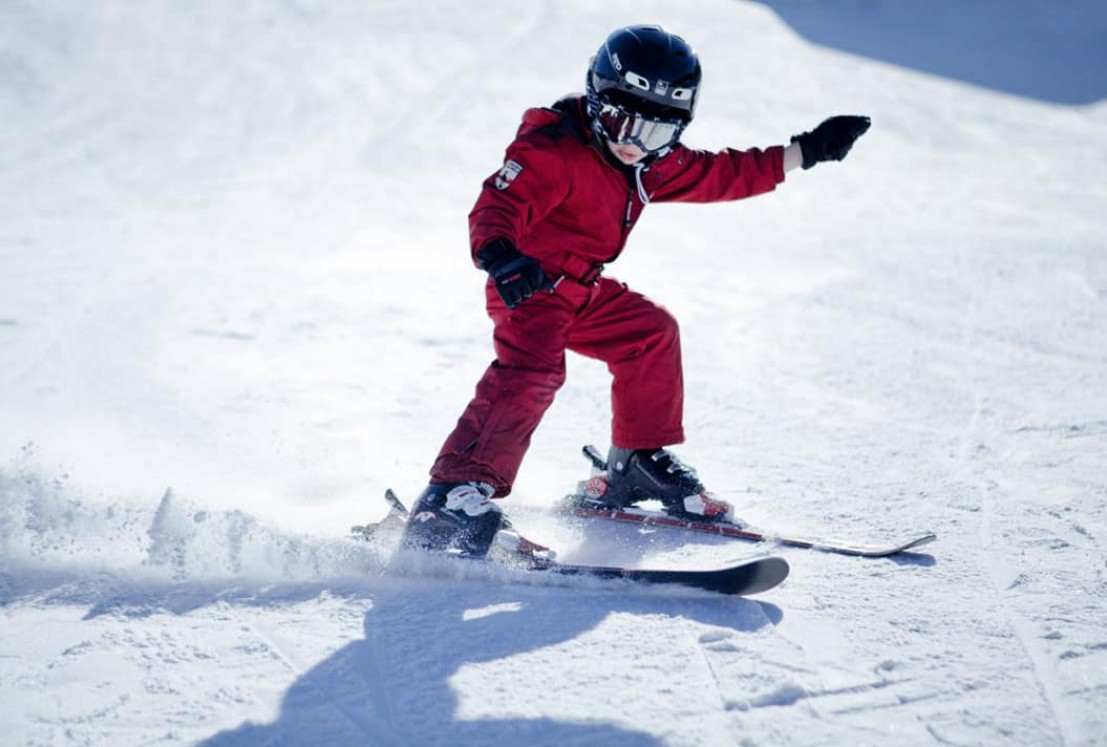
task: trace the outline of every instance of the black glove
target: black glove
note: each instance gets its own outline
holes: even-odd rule
[[[554,286],[537,261],[519,252],[511,241],[504,238],[498,238],[492,240],[477,252],[476,256],[479,266],[488,273],[494,282],[497,291],[507,307],[513,309],[540,290],[552,291]]]
[[[830,160],[839,161],[845,158],[855,141],[869,129],[872,120],[865,116],[841,115],[832,117],[824,121],[813,130],[792,137],[791,142],[800,142],[803,158],[802,169],[809,169],[817,163]]]

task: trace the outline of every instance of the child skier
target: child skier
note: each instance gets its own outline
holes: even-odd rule
[[[493,321],[495,359],[476,387],[475,395],[441,450],[430,472],[431,482],[414,505],[403,542],[408,547],[485,555],[504,521],[501,509],[489,499],[508,495],[537,425],[565,379],[565,350],[605,361],[613,377],[611,400],[613,420],[605,503],[619,507],[647,498],[659,499],[670,514],[712,521],[730,518],[730,506],[706,491],[694,472],[663,447],[682,442],[683,385],[678,324],[666,309],[603,273],[604,265],[617,259],[644,207],[654,201],[708,202],[741,199],[773,190],[792,169],[843,158],[869,126],[868,117],[834,116],[785,146],[713,153],[690,149],[679,141],[693,117],[702,73],[697,55],[684,40],[657,26],[632,26],[613,31],[591,61],[586,79],[586,95],[562,99],[551,108],[528,109],[501,169],[487,180],[469,217],[472,255],[477,266],[488,273],[487,310]]]

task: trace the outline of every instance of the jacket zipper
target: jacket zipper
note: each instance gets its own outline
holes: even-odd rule
[[[644,187],[642,180],[642,173],[644,169],[644,165],[641,163],[637,163],[634,168],[635,183],[637,188],[638,196],[644,207],[650,203],[649,197]]]
[[[650,200],[642,182],[641,176],[643,169],[643,164],[636,164],[634,168],[634,180],[638,199],[642,202],[643,207],[649,204]],[[624,237],[631,224],[631,217],[635,195],[633,190],[627,198],[624,220]]]

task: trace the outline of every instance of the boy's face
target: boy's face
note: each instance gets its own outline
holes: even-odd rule
[[[639,162],[648,155],[646,151],[631,143],[615,144],[605,139],[605,143],[608,149],[618,161],[626,165],[632,165]]]

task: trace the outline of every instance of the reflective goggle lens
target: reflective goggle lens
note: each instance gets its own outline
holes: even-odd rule
[[[601,107],[598,118],[609,140],[615,144],[633,144],[649,152],[658,151],[672,144],[679,136],[682,127],[680,123],[655,120],[628,111],[616,105],[605,104]]]

